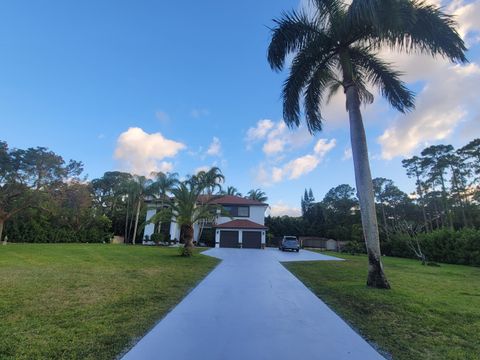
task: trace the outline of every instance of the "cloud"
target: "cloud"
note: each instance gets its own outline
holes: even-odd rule
[[[348,160],[352,158],[352,150],[349,146],[349,148],[346,148],[344,151],[342,158],[343,161]]]
[[[208,116],[210,113],[208,109],[198,108],[194,108],[196,109],[192,109],[190,113],[191,117],[195,118],[196,119],[202,117]]]
[[[187,147],[182,143],[167,139],[160,133],[147,134],[143,129],[137,127],[133,127],[119,135],[117,141],[117,145],[115,151],[114,156],[120,163],[123,169],[141,175],[147,175],[154,171],[161,171],[168,172],[173,169],[173,163],[162,160],[166,158],[173,158],[182,150]]]
[[[480,78],[480,71],[478,65],[474,62],[467,65],[452,65],[446,59],[417,54],[405,54],[388,51],[382,51],[381,55],[405,73],[404,80],[410,83],[419,82],[424,82],[423,87],[417,97],[417,105],[414,111],[404,116],[400,115],[390,123],[378,140],[381,146],[381,158],[386,159],[391,159],[397,156],[410,156],[421,147],[426,146],[432,143],[454,138],[455,133],[460,140],[471,140],[473,136],[478,136],[478,126],[474,125],[479,120],[480,106],[475,96]],[[458,32],[468,44],[478,43],[480,39],[480,1],[466,2],[462,0],[442,1],[446,12],[454,15],[458,25]],[[439,6],[439,1],[428,1]],[[468,137],[468,129],[473,130]]]
[[[288,216],[297,217],[301,216],[301,212],[300,208],[291,206],[287,204],[282,201],[279,201],[274,204],[270,206],[270,208],[268,212],[270,216],[282,216],[286,215]]]
[[[331,140],[323,139],[319,139],[314,147],[314,151],[317,156],[321,159],[331,150],[336,146],[336,139],[329,139]]]
[[[251,149],[254,143],[261,141],[265,141],[262,147],[263,152],[268,156],[278,156],[287,151],[305,146],[312,141],[312,136],[304,126],[300,126],[299,128],[294,130],[287,127],[284,121],[281,120],[277,122],[268,119],[264,119],[257,122],[256,126],[249,128],[245,140],[247,144],[247,149]]]
[[[442,141],[450,137],[462,122],[478,120],[480,112],[480,106],[477,95],[478,84],[480,80],[480,69],[477,64],[472,63],[465,66],[458,65],[445,67],[441,74],[433,77],[425,86],[419,95],[416,110],[406,115],[397,117],[377,140],[381,146],[381,155],[383,159],[391,159],[397,156],[409,156],[421,146],[427,146],[433,142]]]
[[[155,117],[162,123],[168,123],[170,120],[170,116],[165,112],[161,110],[159,110],[155,112]]]
[[[213,139],[207,150],[207,155],[214,156],[220,156],[221,154],[221,143],[218,137],[213,137]]]
[[[323,161],[325,157],[336,145],[336,139],[319,139],[313,149],[313,153],[296,158],[280,166],[272,166],[264,162],[259,165],[256,170],[256,181],[265,186],[280,182],[286,179],[293,180],[298,178],[311,172]]]
[[[274,122],[271,120],[267,119],[263,119],[258,121],[255,127],[250,127],[247,131],[246,141],[250,143],[251,142],[257,141],[265,138],[270,129],[274,128]]]

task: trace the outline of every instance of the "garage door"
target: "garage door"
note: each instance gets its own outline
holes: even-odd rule
[[[220,247],[227,248],[237,248],[239,247],[238,238],[238,231],[221,231],[220,234]]]
[[[261,232],[257,231],[245,231],[243,232],[242,241],[242,247],[245,248],[256,248],[260,249],[261,247]]]

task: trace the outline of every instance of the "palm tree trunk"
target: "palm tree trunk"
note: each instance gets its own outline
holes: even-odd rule
[[[2,240],[2,238],[4,226],[4,220],[2,219],[0,219],[0,243]]]
[[[129,210],[128,202],[127,200],[126,207],[126,212],[125,225],[124,242],[124,243],[128,243],[128,214],[129,214],[128,210]]]
[[[385,207],[382,201],[381,206],[382,214],[384,226],[386,238],[387,241],[389,241],[389,232],[387,226],[387,222],[385,210]]]
[[[374,197],[373,185],[369,163],[366,136],[360,110],[360,103],[357,90],[355,85],[351,83],[345,86],[347,102],[347,108],[349,115],[351,143],[357,191],[360,205],[362,223],[369,261],[369,265],[367,282],[367,286],[371,287],[389,289],[390,286],[384,272],[381,257],[378,228]]]
[[[132,242],[134,245],[136,241],[137,230],[138,228],[139,215],[141,206],[141,198],[139,198],[138,201],[136,214],[134,230]]]

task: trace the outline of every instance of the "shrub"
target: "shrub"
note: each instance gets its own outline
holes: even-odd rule
[[[418,240],[423,251],[429,261],[466,265],[480,266],[480,230],[468,228],[459,230],[445,229],[436,230],[429,233],[423,233],[418,235]],[[409,248],[408,243],[409,240],[408,235],[400,234],[395,234],[390,237],[389,241],[385,241],[382,246],[382,251],[387,255],[401,257],[415,258],[413,251]]]

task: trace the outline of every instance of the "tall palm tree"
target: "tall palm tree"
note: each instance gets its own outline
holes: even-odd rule
[[[252,200],[256,200],[262,202],[266,202],[268,199],[265,192],[259,189],[251,189],[247,194],[247,198]]]
[[[400,73],[379,57],[378,50],[384,47],[400,51],[425,53],[433,56],[440,55],[454,62],[466,62],[464,43],[455,29],[455,23],[451,16],[444,14],[438,7],[414,0],[352,0],[350,5],[341,0],[311,0],[312,14],[308,14],[304,11],[292,11],[275,20],[271,42],[268,49],[268,62],[273,70],[282,71],[290,54],[294,55],[289,74],[283,86],[283,110],[284,120],[289,127],[300,126],[300,101],[302,97],[307,127],[311,134],[322,130],[322,107],[341,87],[346,95],[346,107],[349,117],[351,142],[356,182],[361,209],[362,222],[369,260],[367,286],[382,288],[390,287],[384,272],[381,257],[372,181],[368,157],[367,142],[360,109],[361,103],[373,103],[373,96],[366,87],[371,84],[378,89],[391,105],[402,113],[414,108],[414,96],[400,79]]]
[[[179,182],[177,173],[167,173],[159,172],[157,173],[152,173],[155,179],[151,185],[151,191],[155,194],[160,197],[160,209],[164,208],[166,202],[169,202],[168,194],[172,192],[172,191]],[[161,231],[162,222],[160,221],[158,225],[158,233],[162,232]]]
[[[132,184],[133,196],[136,201],[136,210],[134,230],[132,241],[135,245],[138,228],[139,218],[142,204],[144,205],[145,197],[150,194],[152,181],[143,176],[134,175]]]

